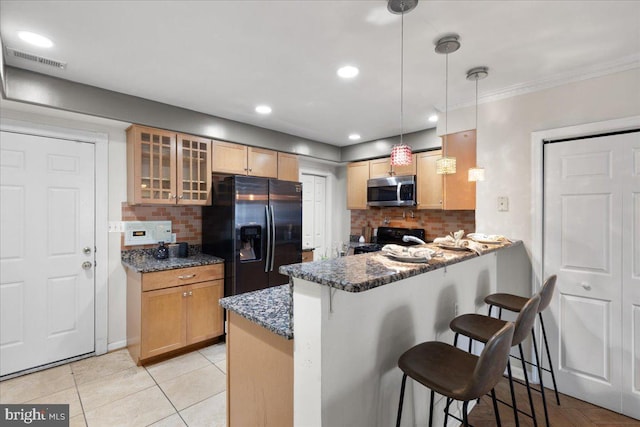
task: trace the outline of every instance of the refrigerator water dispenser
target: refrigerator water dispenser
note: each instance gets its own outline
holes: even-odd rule
[[[243,262],[259,260],[261,259],[261,251],[262,243],[261,239],[262,233],[262,227],[259,225],[240,226],[240,261]]]

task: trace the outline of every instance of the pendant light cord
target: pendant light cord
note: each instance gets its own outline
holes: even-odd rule
[[[404,144],[403,143],[403,102],[404,84],[403,80],[404,76],[404,2],[402,2],[401,25],[401,70],[400,104],[400,122],[401,126],[400,133],[400,145]]]
[[[449,53],[447,52],[445,56],[446,57],[445,86],[445,135],[444,142],[443,157],[446,157],[447,151],[448,117],[448,57]]]
[[[475,124],[476,132],[477,134],[478,122],[478,79],[476,76],[475,83],[475,99],[475,105]]]

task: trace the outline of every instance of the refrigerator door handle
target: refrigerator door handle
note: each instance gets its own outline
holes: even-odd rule
[[[272,234],[271,243],[272,245],[270,253],[271,253],[270,270],[271,271],[273,271],[274,265],[275,254],[276,240],[276,228],[275,219],[274,208],[271,204],[269,206],[271,213],[271,220]]]
[[[264,270],[266,274],[269,270],[271,254],[271,218],[269,209],[269,205],[265,205],[266,223],[266,234],[267,240],[266,245],[265,268]]]

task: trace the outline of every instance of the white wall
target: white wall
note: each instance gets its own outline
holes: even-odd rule
[[[125,130],[130,124],[83,115],[3,100],[0,103],[0,116],[7,118],[29,122],[73,129],[104,133],[108,134],[109,172],[108,187],[108,195],[95,195],[99,197],[108,197],[108,221],[121,221],[121,203],[126,200],[126,139]],[[109,233],[108,247],[108,350],[126,346],[126,274],[121,264],[120,247],[120,233]]]

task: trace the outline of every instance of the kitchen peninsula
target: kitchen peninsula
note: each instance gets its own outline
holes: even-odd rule
[[[479,252],[442,250],[442,255],[431,259],[428,263],[408,263],[393,261],[380,252],[280,267],[280,272],[292,277],[292,286],[281,286],[278,290],[280,307],[272,317],[276,322],[290,321],[278,338],[284,341],[293,337],[293,408],[291,416],[294,426],[386,426],[394,424],[401,378],[397,365],[398,358],[405,350],[422,341],[435,340],[452,342],[453,336],[448,326],[456,314],[468,312],[486,312],[483,298],[497,289],[497,264],[501,254],[522,245],[518,242],[484,246]],[[273,291],[264,290],[223,300],[222,305],[251,323],[253,309],[262,310],[274,303]],[[427,419],[428,391],[424,387],[408,386],[403,419],[406,425],[425,424]],[[257,322],[275,337],[278,332],[269,325],[270,321],[263,318]],[[249,298],[254,308],[242,310],[231,306],[231,302],[242,307],[242,300]],[[227,336],[233,349],[234,333],[232,328]],[[437,421],[444,403],[441,399],[437,404]],[[229,395],[229,407],[234,407],[233,395]],[[229,378],[233,377],[233,366],[229,365]],[[286,290],[292,292],[292,299],[288,299]],[[260,392],[267,396],[273,393],[264,390]],[[230,418],[229,427],[237,425]],[[244,411],[251,410],[244,404]]]

